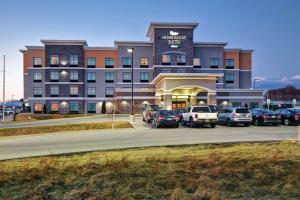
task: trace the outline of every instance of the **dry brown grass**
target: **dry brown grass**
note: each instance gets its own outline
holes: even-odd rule
[[[85,130],[100,129],[110,129],[112,126],[112,122],[98,122],[96,123],[89,123],[71,124],[59,125],[39,126],[32,127],[12,128],[8,128],[0,129],[0,137],[8,136],[27,135],[35,134],[48,133],[58,132],[73,131]],[[114,127],[117,128],[132,128],[131,124],[129,122],[125,121],[116,121]]]
[[[65,156],[56,156],[16,160],[0,162],[0,197],[10,199],[123,199],[166,199],[179,200],[184,199],[188,200],[209,199],[213,200],[222,199],[300,199],[300,144],[296,142],[281,142],[283,143],[222,145],[203,145],[180,147],[143,148],[118,151],[108,151],[88,153]]]

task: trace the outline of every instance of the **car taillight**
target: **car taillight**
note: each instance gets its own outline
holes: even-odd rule
[[[198,114],[195,114],[195,118],[198,119]]]

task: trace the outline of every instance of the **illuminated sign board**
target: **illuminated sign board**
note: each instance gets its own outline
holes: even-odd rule
[[[167,40],[167,41],[171,48],[177,48],[181,45],[182,41],[187,39],[187,36],[183,35],[179,35],[181,34],[179,32],[171,31],[170,30],[169,35],[164,35],[161,37],[163,40]]]

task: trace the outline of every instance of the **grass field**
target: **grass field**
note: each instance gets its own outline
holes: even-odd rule
[[[98,152],[60,156],[46,157],[7,161],[0,162],[0,196],[4,199],[99,199],[107,200],[118,199],[170,199],[174,200],[187,199],[300,199],[300,142],[283,142],[281,143],[224,145],[203,145],[180,147],[165,147]]]
[[[27,135],[35,134],[48,133],[58,132],[71,131],[85,130],[100,129],[108,129],[112,128],[112,122],[98,122],[96,123],[89,123],[71,124],[59,125],[39,126],[32,127],[12,128],[6,128],[0,129],[0,137],[8,136]],[[117,128],[132,128],[131,124],[129,122],[125,121],[116,121],[114,127]]]

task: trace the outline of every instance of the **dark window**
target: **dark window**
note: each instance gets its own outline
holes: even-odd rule
[[[123,72],[123,82],[131,82],[131,72]]]
[[[219,66],[219,58],[211,58],[210,61],[210,68],[218,68]]]
[[[227,59],[226,62],[226,69],[234,69],[234,59]]]
[[[114,66],[114,59],[112,58],[105,58],[105,68],[113,68]]]
[[[131,57],[124,57],[123,56],[122,61],[123,68],[130,68],[132,64],[131,61]]]
[[[94,57],[88,57],[87,60],[87,67],[90,68],[95,68],[96,66],[96,58]]]

